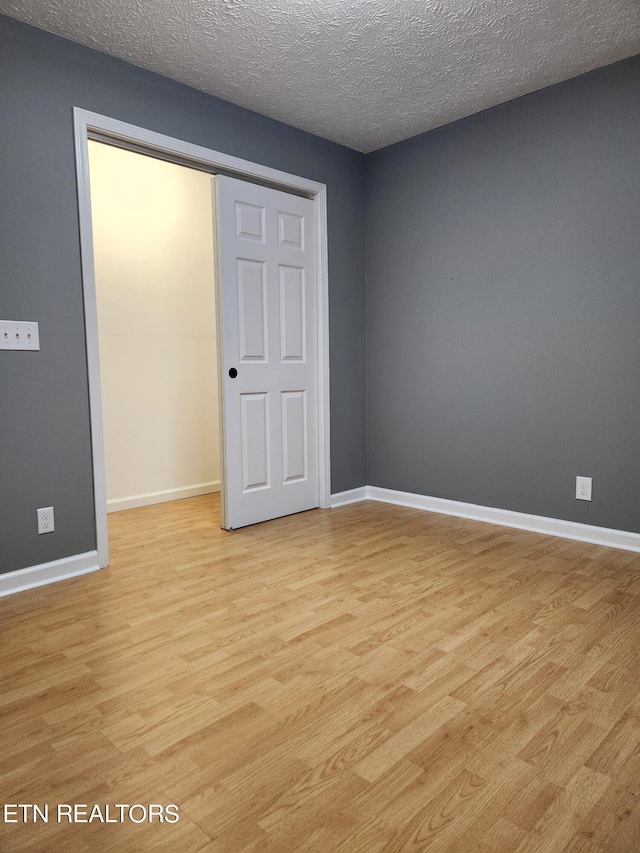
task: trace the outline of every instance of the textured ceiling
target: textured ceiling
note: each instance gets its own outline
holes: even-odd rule
[[[131,62],[243,106],[356,149],[370,151],[589,70],[640,52],[640,0],[0,0],[0,12]]]

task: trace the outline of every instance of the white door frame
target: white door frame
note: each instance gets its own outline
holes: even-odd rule
[[[326,185],[180,140],[79,108],[74,107],[74,130],[80,237],[88,373],[96,532],[99,566],[103,568],[109,564],[105,465],[99,354],[98,328],[88,152],[88,143],[91,132],[102,134],[122,143],[132,143],[149,154],[174,156],[211,171],[222,170],[235,177],[256,180],[284,190],[291,190],[308,195],[316,203],[317,253],[318,397],[319,504],[322,509],[330,507],[328,280]],[[221,486],[224,490],[225,463],[222,459]],[[224,440],[220,450],[224,454]]]

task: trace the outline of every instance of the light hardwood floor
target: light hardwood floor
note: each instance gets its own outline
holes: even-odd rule
[[[50,822],[0,824],[1,851],[214,851],[218,853],[373,853],[391,851],[622,853],[640,851],[640,555],[374,503],[306,513],[227,534],[219,530],[216,497],[204,497],[111,515],[112,566],[105,571],[0,600],[2,643],[0,650],[1,803],[50,805]],[[57,804],[177,804],[179,823],[57,824],[54,811]]]

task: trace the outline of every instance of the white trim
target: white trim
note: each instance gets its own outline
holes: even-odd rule
[[[96,533],[96,544],[100,568],[106,567],[109,563],[106,493],[106,477],[104,451],[101,380],[99,358],[97,307],[92,224],[87,132],[89,126],[78,116],[74,114],[74,132],[79,213],[79,225],[81,252],[81,266],[83,286],[86,343],[93,471],[93,479]]]
[[[13,571],[0,575],[0,597],[5,596],[99,570],[97,550],[86,553]]]
[[[319,505],[324,508],[330,505],[329,384],[328,320],[329,316],[326,185],[321,183],[215,151],[79,108],[74,107],[74,132],[86,333],[97,545],[100,567],[108,565],[108,542],[106,492],[96,297],[88,158],[88,137],[90,130],[112,136],[115,140],[128,141],[160,153],[175,155],[211,170],[223,170],[236,176],[266,182],[285,190],[289,189],[308,194],[316,202],[318,238],[318,383],[319,453]]]
[[[328,263],[327,188],[323,185],[316,195],[317,267],[318,367],[318,444],[319,460],[318,469],[319,503],[320,508],[329,508],[331,504],[330,429],[329,341]]]
[[[485,522],[543,534],[625,550],[640,552],[640,534],[636,533],[518,512],[393,490],[372,486],[366,486],[347,492],[343,492],[332,496],[332,506],[339,506],[359,500],[372,500],[432,512]]]
[[[331,495],[331,508],[334,508],[350,504],[369,499],[369,487],[365,486],[337,493]]]
[[[130,142],[161,154],[175,155],[214,170],[222,170],[233,173],[233,177],[244,177],[258,180],[276,185],[281,188],[304,192],[315,196],[326,186],[321,183],[207,148],[80,108],[73,107],[74,120],[87,131],[92,130],[113,137],[114,142],[120,141]]]
[[[180,487],[121,498],[107,500],[107,512],[109,513],[147,506],[215,493],[220,491],[220,481],[214,481],[207,483],[203,483],[185,487]]]

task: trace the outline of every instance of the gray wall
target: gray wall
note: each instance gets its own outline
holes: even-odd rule
[[[366,175],[368,482],[378,486],[640,532],[640,58],[634,58],[523,98],[367,156]],[[593,503],[575,501],[575,475],[593,476]]]
[[[88,398],[71,107],[77,106],[328,184],[330,306],[332,491],[342,491],[366,483],[364,303],[364,156],[101,54],[0,16],[0,318],[40,322],[41,353],[0,352],[0,572],[4,572],[95,549]],[[36,535],[36,507],[55,506],[56,530],[52,535]]]
[[[74,105],[329,184],[332,491],[343,491],[364,483],[640,532],[640,477],[637,446],[640,435],[640,57],[620,63],[364,157],[353,152],[98,53],[0,16],[0,318],[40,321],[41,353],[0,352],[0,572],[88,551],[95,547],[87,383],[71,111]],[[45,536],[35,534],[35,508],[51,504],[56,507],[56,533]],[[367,442],[365,438],[364,188],[366,162],[367,351]],[[573,498],[576,473],[594,477],[594,502],[578,502]]]

